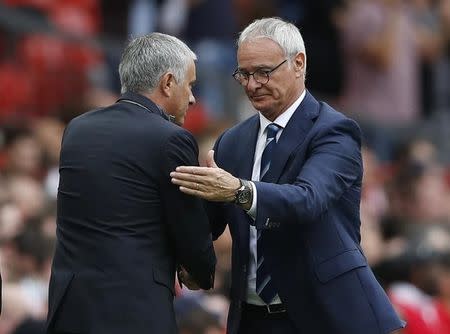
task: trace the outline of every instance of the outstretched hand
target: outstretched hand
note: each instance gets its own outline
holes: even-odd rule
[[[234,201],[236,192],[240,185],[240,180],[224,170],[218,167],[214,160],[214,150],[209,150],[206,163],[207,167],[187,166],[180,166],[176,168],[176,171],[170,173],[172,183],[177,184],[181,192],[211,201],[226,202],[230,202]]]

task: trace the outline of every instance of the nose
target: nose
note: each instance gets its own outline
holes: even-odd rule
[[[196,103],[196,100],[193,94],[190,94],[189,101],[189,105],[192,105]]]
[[[255,80],[253,75],[250,75],[248,79],[248,82],[246,86],[245,86],[247,90],[252,92],[256,90],[258,88],[262,86],[262,85]]]

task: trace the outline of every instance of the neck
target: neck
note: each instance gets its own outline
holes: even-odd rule
[[[159,94],[155,90],[151,92],[141,92],[140,94],[146,97],[152,101],[154,103],[160,107],[164,110],[166,110],[164,101],[166,100]]]

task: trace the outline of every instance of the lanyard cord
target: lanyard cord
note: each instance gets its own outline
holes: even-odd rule
[[[133,104],[138,106],[141,107],[146,110],[150,113],[154,113],[154,112],[145,106],[137,102],[127,99],[121,99],[120,101],[127,103]],[[162,117],[167,119],[171,122],[174,122],[175,118],[175,117],[166,113],[158,107],[158,111],[159,110]]]

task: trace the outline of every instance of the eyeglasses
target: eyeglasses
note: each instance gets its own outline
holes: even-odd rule
[[[243,72],[237,69],[236,70],[232,75],[236,81],[237,81],[243,86],[247,86],[249,82],[250,78],[250,76],[253,76],[254,80],[258,83],[263,85],[268,83],[271,73],[272,73],[287,61],[287,59],[285,59],[285,60],[270,70],[262,69],[258,69],[255,71],[251,73],[245,72]]]

